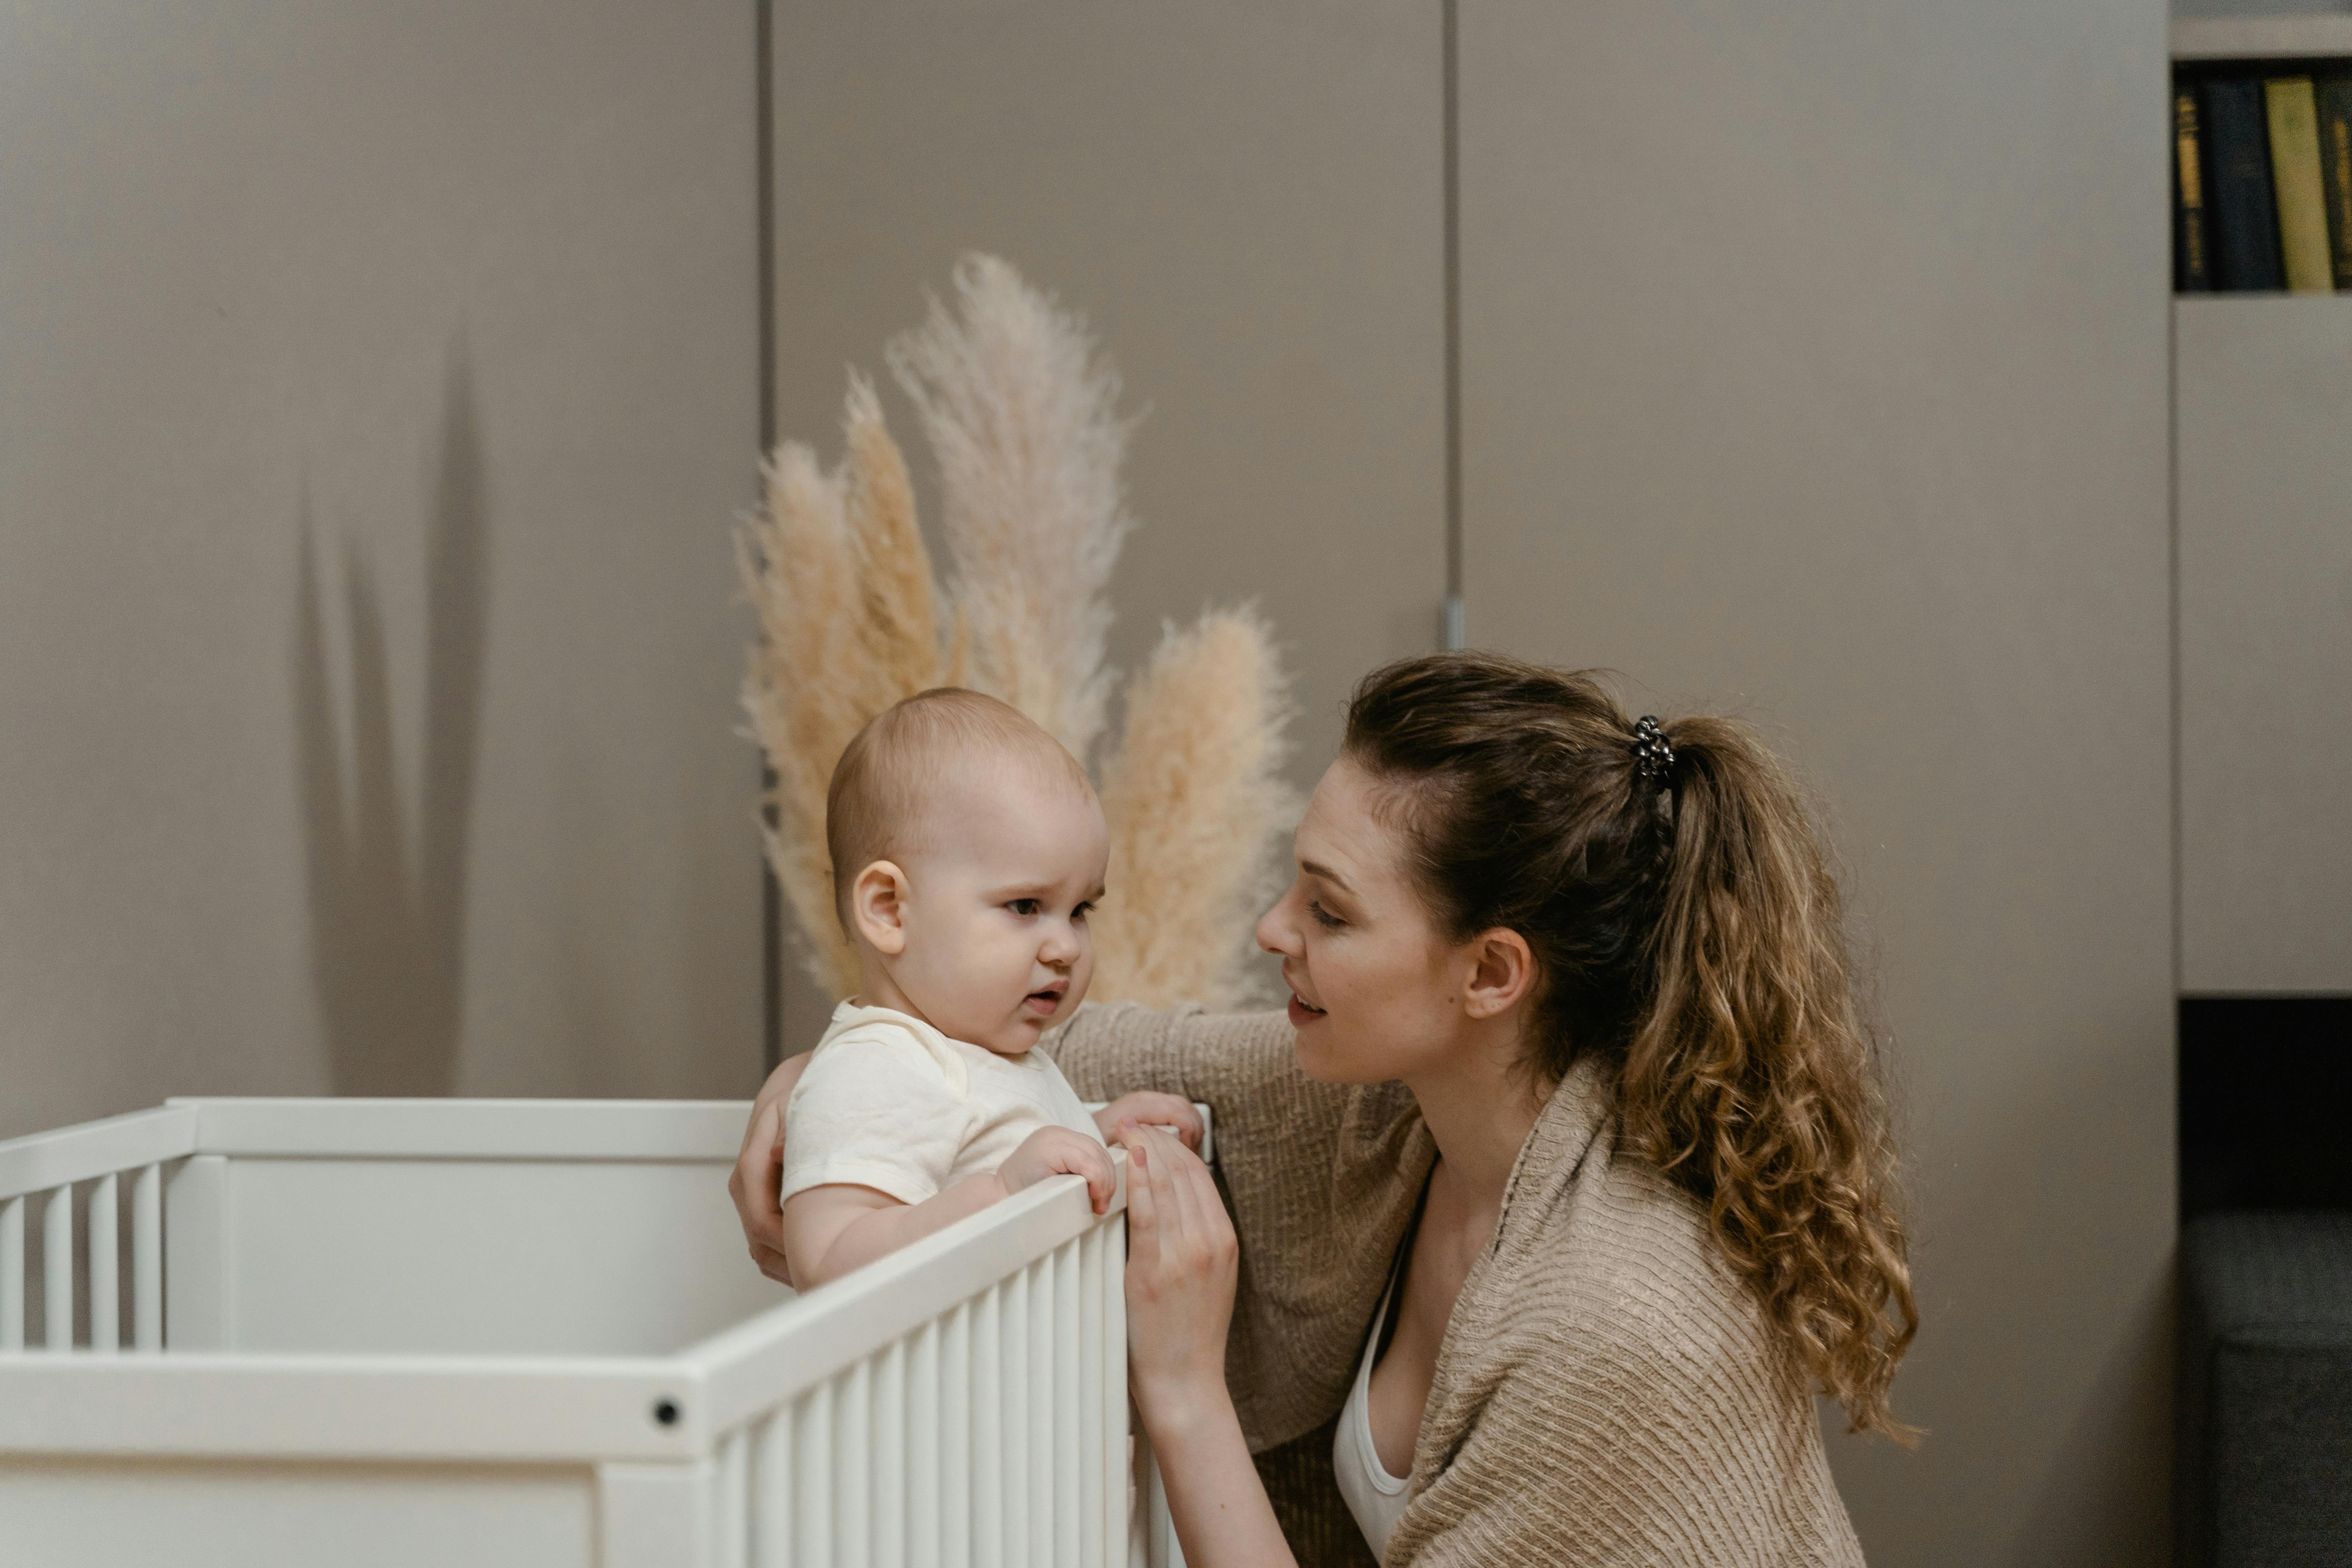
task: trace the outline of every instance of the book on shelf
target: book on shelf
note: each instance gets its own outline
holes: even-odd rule
[[[2203,194],[2204,182],[2198,93],[2189,86],[2176,85],[2173,99],[2175,130],[2173,171],[2175,289],[2181,292],[2208,291],[2214,287],[2210,260],[2208,215]]]
[[[2338,71],[2317,78],[2315,96],[2328,244],[2332,259],[2332,285],[2338,289],[2352,289],[2352,72]]]
[[[2283,271],[2286,287],[2294,292],[2327,292],[2333,288],[2323,191],[2314,85],[2310,76],[2273,78],[2264,82],[2273,179],[2279,222]]]
[[[2223,77],[2204,82],[2201,94],[2207,151],[2206,192],[2211,213],[2212,256],[2216,288],[2231,290],[2271,290],[2284,288],[2284,279],[2269,149],[2268,116],[2262,79],[2250,77]]]

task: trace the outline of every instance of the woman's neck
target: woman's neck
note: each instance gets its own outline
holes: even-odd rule
[[[1498,1211],[1515,1162],[1549,1096],[1517,1063],[1521,1051],[1515,1030],[1508,1034],[1473,1038],[1447,1055],[1445,1067],[1407,1079],[1433,1138],[1449,1183],[1475,1209]]]

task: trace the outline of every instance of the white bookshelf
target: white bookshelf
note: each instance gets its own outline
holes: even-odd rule
[[[2175,19],[2169,25],[2170,57],[2177,62],[2211,60],[2317,58],[2352,56],[2352,15],[2333,14],[2214,17]]]

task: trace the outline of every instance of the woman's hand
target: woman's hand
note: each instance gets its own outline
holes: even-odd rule
[[[1128,1194],[1129,1256],[1126,1276],[1131,1386],[1159,1466],[1183,1558],[1196,1568],[1297,1568],[1238,1424],[1224,1379],[1224,1351],[1237,1281],[1238,1240],[1206,1167],[1177,1137],[1129,1121],[1120,1128],[1130,1156]]]
[[[787,1058],[771,1075],[755,1098],[738,1160],[729,1180],[729,1187],[752,1259],[765,1276],[789,1287],[793,1283],[784,1250],[782,1215],[778,1201],[782,1164],[783,1109],[808,1060],[806,1053]]]
[[[1149,1418],[1157,1409],[1174,1418],[1225,1401],[1224,1354],[1237,1279],[1238,1243],[1207,1167],[1179,1139],[1129,1120],[1119,1129],[1131,1158],[1129,1184],[1129,1257],[1124,1283],[1129,1320],[1130,1364],[1139,1403]]]

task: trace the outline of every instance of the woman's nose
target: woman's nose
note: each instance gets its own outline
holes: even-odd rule
[[[1256,943],[1264,951],[1285,957],[1297,956],[1300,951],[1295,925],[1288,918],[1286,911],[1292,898],[1287,891],[1258,921],[1255,932]]]

